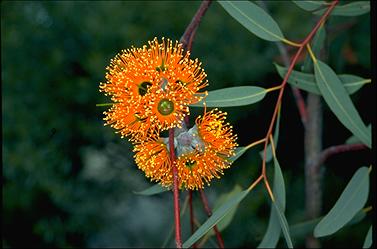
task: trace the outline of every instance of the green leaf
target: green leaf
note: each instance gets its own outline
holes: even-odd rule
[[[205,99],[198,103],[189,106],[203,107],[203,102],[205,102],[207,107],[225,107],[238,106],[249,105],[257,102],[263,99],[266,93],[267,93],[266,89],[260,87],[252,86],[240,86],[236,87],[225,88],[208,92],[208,96]]]
[[[324,218],[317,225],[314,230],[314,237],[321,237],[330,235],[336,232],[349,222],[363,207],[367,201],[369,189],[369,171],[367,167],[360,167],[354,175],[337,201],[334,206]]]
[[[371,225],[367,233],[363,246],[363,248],[370,248],[372,244],[372,225]]]
[[[318,218],[306,221],[290,226],[290,233],[292,238],[300,239],[304,239],[307,235],[312,234],[313,231],[315,227],[324,217],[324,216]],[[355,224],[359,222],[364,218],[366,217],[366,213],[364,210],[360,210],[352,219],[351,221],[350,221],[346,224],[347,226]]]
[[[265,234],[261,242],[258,246],[257,248],[275,248],[279,240],[281,232],[281,229],[278,215],[276,212],[275,208],[271,207],[270,216],[268,226]]]
[[[320,91],[315,82],[315,77],[313,74],[305,73],[293,70],[288,80],[288,83],[296,87],[309,92],[320,95]],[[368,83],[372,83],[370,79],[365,79],[361,77],[355,75],[345,74],[338,75],[338,76],[343,85],[346,90],[350,95],[361,89],[362,86]],[[279,65],[275,63],[275,66],[281,78],[285,78],[284,77],[287,71],[287,68]]]
[[[270,41],[281,41],[285,40],[283,35],[279,27],[272,17],[268,14],[261,8],[257,5],[251,2],[247,1],[218,1],[219,4],[235,19],[251,32],[257,36],[263,39]]]
[[[353,135],[347,139],[345,143],[348,144],[362,143],[359,138]],[[370,133],[372,128],[370,123],[367,127],[370,131]]]
[[[183,248],[188,248],[190,247],[203,236],[221,220],[236,206],[244,199],[249,192],[249,190],[248,189],[238,193],[233,196],[225,203],[213,212],[213,213],[195,232],[187,241],[183,243]]]
[[[242,188],[238,185],[236,185],[231,192],[223,194],[218,198],[214,205],[214,210],[218,209],[221,206],[225,203],[236,194],[242,191]],[[228,213],[229,214],[225,215],[223,219],[219,222],[218,221],[217,227],[219,231],[223,231],[231,222],[236,212],[238,205],[237,205],[231,209]],[[211,235],[215,235],[215,234],[212,228],[209,233]]]
[[[280,237],[281,229],[281,222],[278,214],[276,209],[272,205],[271,209],[269,222],[267,230],[261,242],[258,246],[258,248],[274,248],[277,244]],[[273,194],[275,198],[275,202],[278,202],[281,208],[282,212],[284,216],[286,201],[286,196],[284,180],[279,164],[276,158],[274,158],[274,177]],[[288,238],[287,242],[288,246],[292,243],[289,237],[289,232],[288,234]]]
[[[156,184],[142,191],[132,191],[136,194],[141,195],[148,195],[146,196],[158,194],[167,191],[169,191],[169,189],[165,187],[163,187],[159,184]]]
[[[351,99],[342,83],[333,70],[327,65],[318,59],[314,64],[316,82],[326,102],[332,111],[337,117],[342,124],[347,128],[355,135],[365,144],[370,148],[371,146],[371,133],[364,124],[359,114],[353,104]]]
[[[331,15],[344,16],[356,16],[364,14],[369,12],[370,10],[370,1],[356,1],[358,2],[354,2],[347,4],[339,6],[336,6],[332,12],[331,11]],[[318,15],[322,15],[326,10],[327,9],[323,9],[321,10],[315,11],[314,14]]]
[[[301,0],[297,1],[291,1],[293,2],[299,7],[307,11],[313,11],[325,6],[326,2],[325,1],[309,0]]]
[[[284,214],[281,210],[279,203],[274,202],[274,207],[276,210],[278,215],[281,228],[283,232],[283,234],[285,238],[288,248],[293,248],[293,244],[290,236],[289,227],[288,223]]]
[[[233,163],[235,161],[242,155],[246,152],[248,148],[246,147],[237,147],[235,150],[235,155],[229,158],[229,160]]]
[[[295,224],[290,227],[290,233],[293,238],[298,239],[304,238],[308,235],[312,233],[313,230],[318,223],[321,219],[323,217],[319,217],[321,218],[318,218],[302,222]]]
[[[279,135],[280,119],[280,110],[278,113],[277,120],[275,124],[274,136],[273,137],[275,144],[275,149],[277,148]],[[266,149],[266,162],[268,162],[272,159],[272,155],[271,144],[269,144]],[[259,153],[263,161],[264,155],[264,150],[263,150],[259,152]]]
[[[275,209],[278,216],[281,228],[287,244],[288,248],[293,248],[293,244],[290,236],[288,223],[284,214],[285,210],[285,187],[284,180],[280,167],[279,163],[276,158],[274,158],[275,172],[276,176],[277,174],[276,181],[276,185],[274,182],[274,188],[278,189],[277,190],[275,198],[273,205]]]

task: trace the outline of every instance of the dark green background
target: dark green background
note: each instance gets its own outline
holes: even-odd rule
[[[3,171],[3,247],[161,247],[173,224],[173,206],[171,192],[149,197],[135,195],[133,191],[142,190],[152,185],[134,165],[131,143],[114,133],[112,128],[103,126],[102,113],[106,108],[94,105],[110,101],[98,91],[99,82],[104,81],[105,69],[111,59],[122,49],[141,46],[156,36],[179,40],[199,5],[198,1],[87,2],[1,1],[1,28]],[[224,11],[218,3],[212,3],[200,26],[192,50],[192,57],[201,60],[209,81],[209,90],[238,85],[277,86],[281,81],[274,69],[273,62],[283,63],[274,43],[261,40],[249,32]],[[288,88],[284,97],[278,154],[287,186],[287,217],[290,225],[305,220],[304,212],[303,129],[291,92]],[[369,14],[357,17],[331,18],[329,26],[349,21],[352,26],[329,35],[329,64],[339,73],[351,73],[370,79],[370,25]],[[269,214],[269,201],[265,189],[260,186],[242,202],[232,223],[223,233],[226,247],[257,246],[266,230]],[[259,103],[251,106],[225,109],[242,146],[263,138],[268,127],[277,95],[272,93]],[[367,151],[338,155],[329,160],[324,175],[324,213],[329,210],[357,168],[371,163],[371,154]],[[261,162],[258,152],[263,148],[259,146],[241,157],[224,175],[221,180],[214,180],[210,187],[205,189],[212,206],[220,195],[229,191],[237,184],[245,188],[260,174]],[[313,26],[315,17],[290,2],[267,2],[272,15],[287,38],[296,41],[303,39]],[[345,228],[334,236],[322,240],[324,246],[361,247],[370,222],[368,215],[361,223]],[[341,125],[333,114],[325,106],[324,123],[324,147],[342,143],[352,134]],[[375,108],[370,101],[376,99],[369,84],[352,97],[365,123],[370,124]],[[195,212],[200,223],[205,220],[199,197],[195,192]],[[188,215],[183,218],[183,240],[189,237]],[[354,61],[343,52],[347,49],[353,53]],[[304,246],[302,239],[295,239],[295,245]],[[192,120],[202,110],[194,109]],[[279,246],[286,246],[281,239]],[[206,246],[214,245],[211,240]],[[181,195],[183,200],[187,193]]]

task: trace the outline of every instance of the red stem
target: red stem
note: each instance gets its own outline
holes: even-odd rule
[[[307,112],[305,103],[300,90],[297,88],[291,85],[291,89],[298,109],[301,118],[302,124],[303,122],[304,127],[306,127],[307,119]],[[283,43],[279,41],[275,43],[280,53],[285,67],[288,67],[290,63],[287,49]],[[268,14],[268,10],[267,6],[264,1],[260,1],[260,5]]]
[[[179,196],[179,185],[178,174],[177,169],[175,163],[176,158],[174,146],[174,127],[169,130],[169,147],[172,167],[173,179],[173,188],[174,206],[175,228],[175,236],[176,244],[177,248],[182,248],[181,231],[180,217]],[[190,50],[192,45],[193,39],[196,31],[203,16],[211,3],[211,0],[204,0],[201,4],[198,10],[195,14],[191,22],[187,27],[183,35],[179,41],[183,44],[183,48]],[[189,117],[185,118],[185,122],[188,123],[188,118]]]
[[[203,205],[206,212],[209,218],[212,214],[212,212],[210,207],[209,206],[208,201],[203,190],[201,188],[200,190],[200,194]],[[220,248],[224,248],[224,243],[221,234],[218,229],[216,225],[213,228],[216,235],[219,247]]]
[[[366,148],[368,147],[363,144],[360,143],[356,144],[345,144],[332,146],[323,150],[319,156],[318,162],[314,165],[315,170],[319,170],[321,165],[330,157],[333,155],[340,153],[351,151],[355,151],[359,150],[368,149]]]
[[[191,190],[189,190],[189,200],[190,216],[190,220],[191,234],[195,233],[194,232],[194,211],[192,203],[193,197],[193,191]],[[195,242],[192,246],[193,249],[197,248],[197,246]]]
[[[175,163],[176,158],[175,154],[174,141],[174,128],[170,128],[172,129],[169,129],[169,148],[172,167],[173,179],[173,190],[174,206],[175,228],[175,236],[176,244],[177,248],[182,248],[181,232],[180,217],[179,195],[179,191],[178,174],[177,169]]]
[[[265,161],[266,156],[267,146],[269,139],[268,139],[271,134],[274,123],[275,122],[278,110],[278,107],[281,102],[284,90],[288,79],[300,55],[304,48],[310,41],[313,37],[319,28],[320,26],[325,20],[331,12],[338,2],[338,0],[336,0],[332,2],[330,6],[321,18],[313,29],[305,39],[300,45],[298,50],[292,60],[287,72],[281,85],[281,87],[278,98],[268,131],[265,138],[266,138],[264,149],[264,158],[262,168],[262,173],[265,177],[266,166],[265,168],[266,160]]]
[[[187,27],[184,33],[180,39],[180,43],[182,43],[184,48],[188,49],[186,50],[191,50],[193,40],[197,29],[200,23],[202,18],[206,12],[208,8],[212,2],[211,0],[204,0],[195,14],[190,23]]]

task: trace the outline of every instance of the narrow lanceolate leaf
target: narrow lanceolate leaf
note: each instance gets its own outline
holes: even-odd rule
[[[233,163],[235,161],[248,150],[247,149],[246,147],[237,147],[235,150],[235,155],[229,158],[229,160]]]
[[[270,216],[268,225],[267,230],[261,242],[258,246],[257,248],[275,248],[277,244],[280,237],[281,231],[281,229],[279,219],[277,214],[275,208],[271,207]]]
[[[371,225],[367,233],[363,246],[363,248],[370,248],[372,244],[372,227]]]
[[[349,222],[363,207],[367,201],[369,190],[369,171],[367,167],[360,167],[354,175],[337,201],[334,206],[330,211],[317,225],[314,230],[314,237],[321,237],[330,235],[336,232]]]
[[[284,214],[281,210],[280,206],[279,208],[279,203],[274,203],[274,207],[278,216],[281,228],[283,232],[283,234],[285,238],[288,248],[293,248],[293,244],[290,236],[289,227],[288,223]]]
[[[281,171],[280,166],[276,158],[274,158],[275,171],[277,169],[275,172],[278,177],[277,178],[277,182],[276,186],[274,183],[274,186],[278,189],[277,194],[276,200],[272,203],[275,209],[278,216],[281,228],[283,232],[284,237],[286,241],[288,248],[293,248],[293,244],[291,239],[289,230],[289,226],[284,213],[285,211],[285,188],[284,179]],[[282,202],[283,198],[284,198],[284,202]],[[284,193],[284,197],[283,196]]]
[[[293,2],[299,7],[307,11],[313,11],[326,6],[326,2],[325,1],[309,0],[301,0],[297,1],[291,1]]]
[[[275,147],[277,147],[278,143],[279,132],[280,122],[280,112],[281,114],[280,110],[278,113],[277,120],[275,124],[275,127],[273,139],[275,143]],[[266,149],[266,162],[268,162],[272,159],[272,155],[271,144],[269,144]],[[264,150],[263,150],[259,152],[259,153],[263,161],[264,155]]]
[[[278,25],[273,18],[257,5],[251,2],[247,1],[235,1],[218,1],[219,4],[235,19],[251,32],[257,36],[263,39],[270,41],[281,41],[285,39]]]
[[[371,132],[367,128],[363,122],[359,114],[353,104],[352,101],[344,87],[342,83],[333,70],[327,65],[318,59],[314,64],[315,74],[316,81],[319,89],[326,102],[332,111],[337,117],[344,126],[346,127],[366,145],[371,148]]]
[[[242,188],[238,185],[236,185],[231,192],[223,194],[218,198],[214,205],[214,210],[218,209],[221,206],[225,203],[236,194],[242,191]],[[231,222],[236,212],[238,205],[237,205],[231,209],[217,225],[217,227],[219,231],[223,231]],[[214,231],[212,228],[209,233],[211,234],[209,235],[215,235]]]
[[[269,223],[265,234],[261,242],[258,246],[258,248],[275,248],[277,244],[280,237],[281,229],[281,222],[276,208],[272,206],[271,209]],[[284,216],[286,201],[286,197],[284,179],[278,162],[276,158],[274,158],[274,177],[273,192],[275,199],[275,201],[279,203]],[[287,241],[288,245],[292,243]]]
[[[344,16],[356,16],[364,14],[369,12],[370,10],[370,1],[358,1],[347,4],[341,5],[336,6],[332,12],[331,11],[331,15]],[[318,15],[322,15],[326,10],[327,9],[320,9],[322,10],[315,11],[314,14]]]
[[[361,143],[360,139],[357,137],[353,135],[347,139],[345,143],[348,144],[350,144]],[[371,125],[370,123],[367,127],[370,132],[371,132]]]
[[[292,238],[299,239],[304,239],[307,235],[312,234],[313,231],[315,227],[324,217],[324,216],[318,218],[310,220],[296,224],[290,226],[290,233]],[[346,225],[349,226],[357,223],[364,219],[366,217],[366,213],[364,210],[360,210]]]
[[[168,188],[164,187],[163,188],[160,184],[156,184],[142,191],[132,191],[136,194],[141,195],[148,195],[146,196],[158,194],[169,190]]]
[[[190,247],[203,236],[214,226],[221,220],[235,207],[246,197],[249,192],[249,190],[245,190],[236,194],[226,202],[213,212],[212,216],[209,217],[195,232],[187,241],[183,243],[183,248],[188,248]]]
[[[200,102],[196,104],[190,105],[197,107],[204,107],[203,102],[205,102],[207,107],[227,107],[249,105],[255,103],[263,99],[267,92],[264,88],[253,86],[239,86],[235,87],[225,88],[208,92],[208,96]]]
[[[315,82],[315,77],[313,74],[305,73],[293,70],[288,80],[288,83],[296,87],[309,92],[320,95],[321,93]],[[365,79],[361,77],[355,75],[345,74],[337,75],[347,92],[350,95],[356,92],[360,89],[366,84],[371,83],[371,79]],[[288,68],[275,64],[277,70],[279,75],[284,78]]]

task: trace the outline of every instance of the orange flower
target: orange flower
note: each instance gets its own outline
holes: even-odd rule
[[[148,118],[147,117],[148,114],[143,106],[141,102],[135,102],[134,105],[129,105],[128,103],[120,102],[114,104],[108,111],[103,113],[107,116],[103,119],[107,122],[105,123],[118,130],[117,133],[120,133],[122,138],[131,135],[130,140],[133,141],[143,141],[149,137],[159,137],[155,130],[151,130],[147,122]]]
[[[206,110],[202,118],[200,115],[196,120],[197,130],[198,128],[198,134],[204,143],[207,148],[213,150],[218,154],[225,157],[229,157],[233,155],[233,151],[237,144],[235,141],[237,138],[237,136],[232,134],[232,126],[229,125],[229,123],[225,123],[226,115],[227,113],[220,111],[216,108],[207,113]]]
[[[134,154],[135,161],[139,169],[145,172],[146,177],[151,178],[151,180],[159,182],[164,186],[171,186],[173,179],[171,165],[169,154],[167,147],[161,139],[157,140],[151,140],[135,145],[134,149],[135,155]]]
[[[222,174],[223,176],[223,169],[230,168],[230,161],[218,156],[215,152],[210,150],[207,150],[202,153],[196,151],[189,154],[182,155],[177,159],[176,163],[178,171],[178,175],[180,188],[184,188],[188,189],[195,190],[203,188],[205,183],[209,186],[211,180],[215,177],[219,179]]]
[[[186,99],[183,88],[177,86],[175,90],[171,90],[168,82],[166,89],[160,88],[155,91],[155,93],[151,94],[150,104],[151,110],[150,122],[155,123],[159,130],[165,130],[174,127],[181,127],[182,122],[185,116],[190,114],[188,105],[191,103],[192,99]]]
[[[196,121],[196,125],[188,131],[184,128],[176,134],[174,140],[175,148],[177,155],[177,160],[174,162],[177,167],[178,173],[179,189],[198,189],[203,188],[206,183],[208,186],[213,178],[219,178],[223,174],[223,170],[230,167],[231,163],[230,157],[234,155],[234,150],[237,145],[235,141],[237,136],[232,134],[232,128],[225,120],[226,113],[214,109],[210,112],[206,112],[202,117],[198,117]],[[145,172],[146,176],[160,183],[164,186],[171,186],[173,178],[168,146],[168,138],[160,138],[159,140],[146,142],[135,146],[135,160],[139,168]]]
[[[161,45],[156,38],[149,43],[149,49],[146,45],[141,48],[133,48],[123,51],[112,59],[106,75],[107,83],[100,83],[100,91],[105,92],[105,95],[110,95],[114,105],[109,111],[104,113],[106,124],[111,124],[113,128],[118,129],[123,136],[131,136],[130,141],[141,142],[150,134],[156,134],[160,131],[168,129],[180,125],[185,116],[189,114],[188,105],[198,102],[206,95],[206,92],[198,92],[208,84],[204,70],[200,67],[201,63],[196,60],[189,59],[190,52],[184,53],[182,45],[177,42],[173,45],[171,40],[163,38]]]
[[[180,155],[176,162],[180,181],[180,185],[188,189],[196,189],[203,188],[205,183],[210,186],[210,182],[214,177],[219,178],[223,174],[223,170],[230,167],[231,162],[229,158],[234,155],[234,150],[238,144],[235,141],[237,136],[232,134],[232,127],[227,123],[225,123],[226,114],[216,109],[204,113],[203,117],[199,116],[196,120],[196,125],[189,131],[193,136],[191,147],[196,149],[194,151]]]

